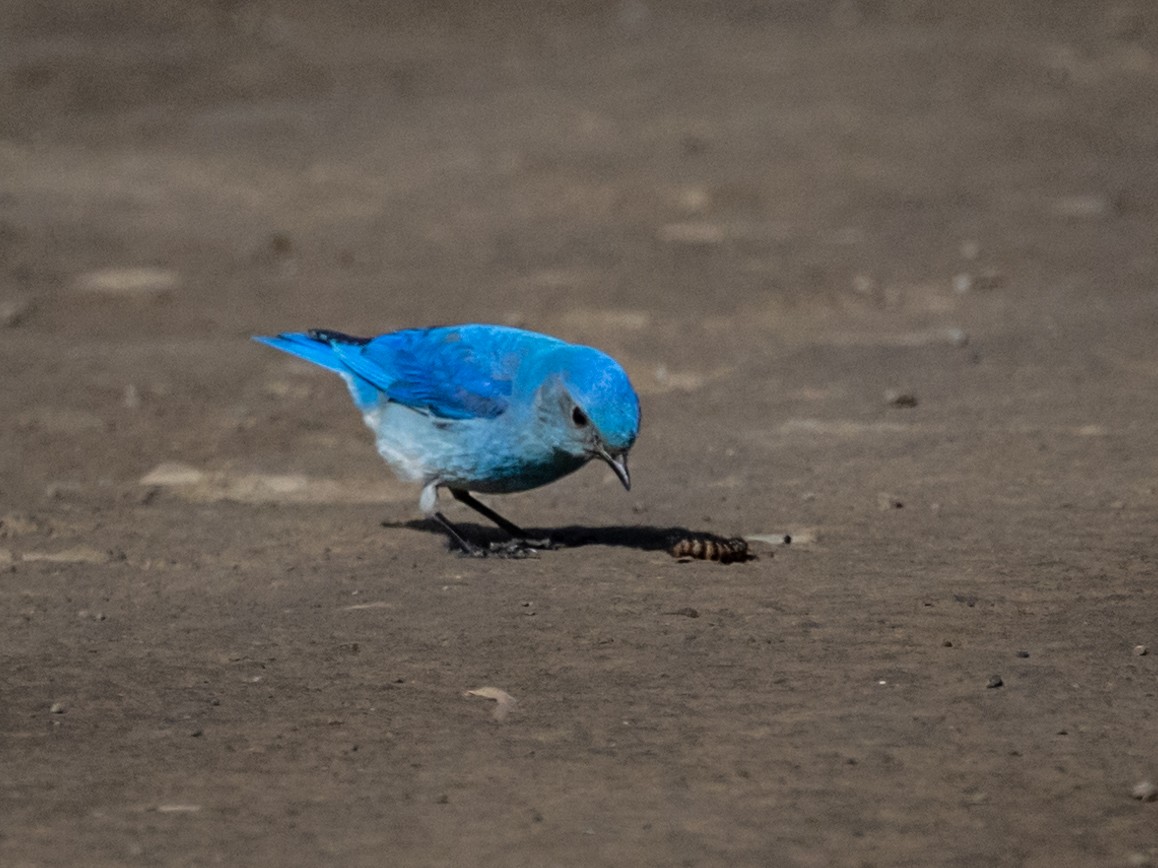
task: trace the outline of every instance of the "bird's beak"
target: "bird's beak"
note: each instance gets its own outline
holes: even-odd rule
[[[623,485],[626,490],[630,490],[631,484],[630,476],[627,465],[627,453],[622,453],[617,456],[613,456],[601,445],[596,448],[595,454],[604,461],[609,464]]]

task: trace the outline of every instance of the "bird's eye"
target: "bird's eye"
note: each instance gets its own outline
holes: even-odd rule
[[[586,414],[577,406],[575,406],[572,411],[571,417],[574,424],[578,427],[584,427],[588,425],[589,420]]]

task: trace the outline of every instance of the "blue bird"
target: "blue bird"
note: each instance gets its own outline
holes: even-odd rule
[[[371,338],[359,338],[325,329],[253,339],[338,373],[345,379],[354,402],[375,436],[378,452],[402,480],[423,483],[419,506],[427,516],[437,521],[463,553],[479,556],[487,551],[471,542],[438,510],[438,488],[445,487],[457,500],[479,512],[515,538],[517,548],[530,546],[526,532],[474,498],[471,493],[511,493],[543,486],[573,472],[595,457],[607,462],[626,489],[631,489],[626,457],[637,437],[641,418],[638,398],[622,366],[603,352],[530,331],[495,325],[469,325],[402,330]]]

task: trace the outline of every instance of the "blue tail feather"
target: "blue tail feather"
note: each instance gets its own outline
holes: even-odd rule
[[[376,404],[382,395],[381,390],[353,371],[342,359],[330,344],[329,339],[339,333],[312,331],[308,333],[282,333],[276,336],[254,336],[253,340],[270,346],[340,374],[346,381],[355,404],[362,409],[366,409]]]
[[[320,366],[341,373],[349,370],[328,343],[318,341],[303,333],[282,333],[275,337],[263,336],[254,336],[253,340],[263,343],[290,354],[297,356]]]

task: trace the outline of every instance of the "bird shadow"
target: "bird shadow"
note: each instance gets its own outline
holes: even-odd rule
[[[551,528],[525,527],[529,539],[548,539],[557,548],[578,548],[588,546],[608,546],[634,549],[644,551],[671,551],[672,547],[682,540],[709,540],[722,543],[729,538],[710,531],[697,531],[681,526],[662,527],[646,525],[617,525],[593,527],[578,525]],[[467,522],[456,522],[455,526],[472,542],[485,546],[505,544],[511,539],[505,532],[492,526]],[[446,537],[446,531],[433,520],[416,519],[400,522],[381,521],[381,526],[389,528],[407,528]]]

